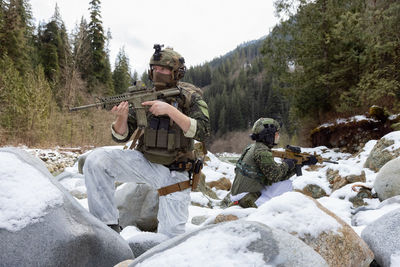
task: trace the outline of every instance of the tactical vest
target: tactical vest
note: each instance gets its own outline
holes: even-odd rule
[[[193,151],[194,147],[194,142],[192,138],[185,137],[181,128],[167,116],[155,116],[150,113],[148,115],[148,125],[144,130],[143,136],[139,139],[138,150],[142,152],[146,158],[151,162],[166,165],[176,162],[184,162],[195,159]],[[185,83],[178,83],[178,87],[181,91],[181,95],[174,97],[169,97],[162,100],[177,108],[178,110],[187,115],[190,108],[192,94],[197,91],[193,85]]]
[[[257,192],[261,191],[264,187],[261,182],[261,178],[265,176],[257,166],[255,162],[253,157],[255,148],[255,143],[247,147],[240,158],[236,164],[235,173],[236,175],[232,187],[231,194],[234,195],[245,192]]]

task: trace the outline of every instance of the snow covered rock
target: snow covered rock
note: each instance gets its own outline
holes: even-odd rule
[[[158,223],[157,217],[159,200],[157,191],[153,189],[148,185],[146,184],[126,183],[119,187],[115,194],[116,205],[117,205],[119,212],[119,222],[122,227],[130,225],[136,226],[143,231],[156,231]]]
[[[0,203],[0,262],[2,266],[112,266],[126,259],[134,258],[132,252],[127,242],[119,235],[95,218],[80,205],[54,178],[47,169],[43,162],[22,150],[14,148],[0,148],[0,174],[1,180]]]
[[[362,231],[361,236],[373,251],[375,255],[375,260],[380,266],[385,267],[395,266],[391,261],[399,258],[400,254],[400,223],[399,225],[400,217],[400,209],[396,209],[384,215],[376,220],[370,224]]]
[[[274,198],[260,206],[256,211],[248,216],[246,220],[257,221],[290,233],[294,235],[306,243],[322,256],[330,266],[355,266],[360,267],[365,266],[369,266],[374,258],[372,252],[367,245],[356,233],[352,228],[337,216],[324,207],[317,201],[309,197],[297,192],[289,192]]]
[[[400,195],[400,156],[386,163],[379,171],[376,177],[373,187],[379,198],[382,201],[397,195]]]
[[[379,171],[381,167],[391,160],[400,156],[400,131],[394,131],[382,137],[375,145],[367,159],[364,166],[365,167],[377,172]]]
[[[346,151],[352,153],[360,151],[363,144],[372,139],[379,139],[391,130],[381,121],[364,115],[358,115],[351,117],[338,119],[335,121],[321,125],[311,131],[312,147],[323,146],[346,149]]]
[[[360,207],[353,211],[353,215],[351,219],[351,224],[354,226],[361,226],[364,230],[366,226],[370,224],[384,215],[392,211],[400,208],[400,196],[395,196],[385,200],[379,203],[379,205],[375,207]],[[358,234],[361,235],[361,232]]]
[[[207,226],[198,230],[171,239],[151,249],[133,261],[128,267],[139,266],[220,266],[265,266],[268,264],[271,266],[295,266],[299,267],[304,266],[328,266],[323,258],[311,248],[295,237],[278,229],[273,229],[259,222],[241,221],[236,221]]]
[[[158,245],[168,239],[169,238],[165,235],[158,233],[146,232],[142,232],[132,237],[127,240],[132,251],[135,257],[135,258],[146,252],[148,250],[157,245]]]
[[[303,189],[299,190],[298,191],[302,193],[315,199],[317,199],[326,196],[326,193],[324,189],[317,185],[313,184],[307,184]]]
[[[231,189],[232,184],[230,180],[224,177],[223,177],[216,181],[214,181],[208,182],[207,185],[208,186],[211,188],[215,188],[219,190],[223,190],[228,191]]]

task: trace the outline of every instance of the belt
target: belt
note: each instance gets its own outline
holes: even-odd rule
[[[159,196],[162,196],[170,194],[175,192],[184,190],[188,188],[192,187],[191,181],[190,180],[186,180],[188,181],[185,181],[174,184],[164,187],[158,189]]]
[[[182,191],[188,188],[192,188],[192,190],[196,189],[198,185],[200,178],[200,173],[203,166],[203,162],[200,160],[195,161],[197,162],[182,162],[174,163],[170,165],[166,166],[167,167],[171,170],[184,171],[189,171],[189,180],[181,182],[160,188],[157,190],[160,197],[161,196],[162,196],[170,194],[178,191]],[[193,171],[193,177],[190,177],[192,173]]]

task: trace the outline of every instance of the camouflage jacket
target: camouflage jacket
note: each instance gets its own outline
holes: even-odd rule
[[[232,195],[234,195],[245,192],[259,192],[265,187],[277,182],[289,179],[294,173],[294,168],[290,170],[288,164],[285,163],[279,164],[275,162],[270,148],[261,142],[257,142],[248,146],[242,154],[236,165],[235,171],[236,175],[231,190]]]
[[[190,95],[190,103],[186,103],[188,98],[182,93],[177,98],[178,102],[182,112],[189,117],[195,120],[197,124],[196,131],[193,138],[194,139],[201,142],[205,140],[210,134],[210,122],[208,110],[208,106],[199,93],[195,92]],[[128,123],[128,132],[127,136],[121,139],[117,138],[116,136],[112,135],[113,140],[119,143],[123,143],[128,141],[137,127],[136,116],[135,110],[131,106],[129,110]],[[139,147],[143,142],[142,137],[139,141]],[[178,87],[180,84],[178,82]],[[188,106],[188,108],[184,107]]]

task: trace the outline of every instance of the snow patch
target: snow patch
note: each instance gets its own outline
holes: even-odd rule
[[[10,231],[18,231],[30,224],[39,222],[41,218],[47,214],[48,209],[55,206],[63,203],[63,196],[61,191],[49,181],[49,178],[45,176],[39,171],[30,165],[21,161],[18,157],[11,153],[1,151],[0,156],[0,220],[0,227]]]

